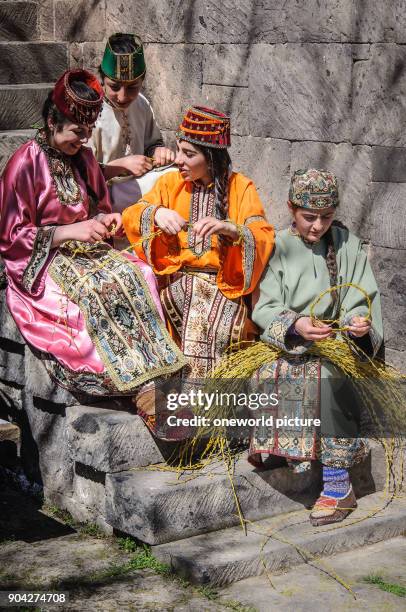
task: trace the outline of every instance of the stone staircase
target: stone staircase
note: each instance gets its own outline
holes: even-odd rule
[[[335,553],[343,552],[392,538],[405,533],[406,521],[406,499],[396,499],[387,508],[383,493],[374,493],[360,499],[358,503],[358,509],[340,525],[312,528],[308,520],[308,512],[304,510],[297,512],[283,513],[273,518],[248,523],[246,535],[240,525],[234,527],[154,547],[154,555],[164,562],[170,564],[175,571],[192,582],[220,586],[265,573],[280,573],[305,562],[312,564]]]
[[[1,59],[0,72],[0,174],[10,156],[23,142],[33,137],[32,125],[41,120],[41,109],[47,95],[57,77],[69,67],[68,44],[46,40],[53,36],[42,23],[44,9],[40,3],[31,1],[13,1],[1,0],[0,5],[0,55]]]
[[[207,466],[198,473],[180,475],[166,470],[166,460],[176,453],[176,446],[155,440],[133,409],[130,401],[113,399],[94,405],[83,404],[51,381],[41,362],[23,341],[5,304],[5,290],[0,295],[0,418],[16,423],[21,431],[20,464],[29,478],[42,484],[46,501],[68,510],[76,520],[94,522],[108,533],[117,532],[128,534],[153,546],[154,554],[193,582],[222,584],[264,572],[266,566],[275,572],[303,562],[303,558],[330,554],[406,533],[406,505],[403,499],[393,501],[384,512],[377,512],[384,505],[381,492],[385,485],[386,470],[382,446],[374,444],[368,461],[353,468],[351,478],[360,503],[357,512],[338,530],[330,527],[311,529],[305,508],[311,506],[317,497],[320,485],[320,473],[317,467],[303,475],[293,474],[286,466],[258,471],[247,462],[244,453],[237,460],[232,480],[244,518],[249,522],[246,534],[241,527],[229,474],[221,462]],[[267,535],[272,532],[273,536],[260,552]]]

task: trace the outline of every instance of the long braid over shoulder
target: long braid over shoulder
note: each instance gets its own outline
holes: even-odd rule
[[[215,214],[216,218],[223,220],[227,218],[228,214],[228,190],[229,174],[231,167],[231,159],[227,150],[208,147],[202,147],[195,145],[202,151],[208,163],[211,174],[213,178],[215,193]]]
[[[336,253],[333,237],[332,229],[331,228],[332,226],[339,227],[343,229],[348,229],[344,224],[337,220],[335,220],[325,235],[327,243],[326,263],[329,274],[330,282],[330,287],[333,287],[337,285],[338,277],[338,271]],[[332,291],[331,295],[334,305],[336,305],[337,297],[338,299],[337,291]]]

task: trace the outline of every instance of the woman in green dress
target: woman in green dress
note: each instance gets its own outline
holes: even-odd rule
[[[367,455],[368,449],[366,440],[359,437],[354,395],[343,375],[332,363],[308,352],[314,343],[335,337],[350,336],[352,350],[356,351],[361,359],[375,356],[382,342],[382,324],[379,292],[370,266],[360,240],[334,219],[339,200],[336,177],[325,170],[298,170],[292,178],[288,205],[292,215],[292,227],[277,233],[274,251],[259,287],[259,297],[253,312],[253,321],[261,328],[263,341],[284,351],[285,356],[272,363],[265,364],[254,374],[258,383],[270,382],[277,387],[279,398],[277,414],[291,418],[289,424],[278,428],[264,426],[255,428],[251,439],[250,462],[261,463],[263,453],[284,456],[296,472],[306,469],[312,460],[320,460],[323,466],[323,490],[310,516],[313,526],[340,521],[356,506],[356,500],[350,483],[348,469]],[[313,425],[302,427],[300,419],[321,417],[322,435]],[[318,297],[328,289],[323,298],[317,302]],[[366,292],[370,301],[370,311],[365,296]]]

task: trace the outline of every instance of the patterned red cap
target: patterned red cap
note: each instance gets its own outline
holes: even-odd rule
[[[219,111],[204,107],[196,106],[188,109],[176,134],[177,138],[188,141],[195,144],[217,148],[226,148],[231,145],[230,130],[230,118]]]
[[[52,99],[59,111],[63,113],[70,120],[80,124],[89,125],[94,124],[101,110],[104,95],[103,90],[96,76],[85,70],[81,69],[67,70],[57,81],[53,90]],[[80,98],[72,89],[70,84],[74,81],[82,81],[95,91],[98,95],[97,100],[87,100]]]

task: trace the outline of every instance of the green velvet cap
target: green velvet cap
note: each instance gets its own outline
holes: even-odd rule
[[[122,81],[133,81],[139,78],[145,74],[146,69],[144,57],[142,41],[136,35],[132,34],[115,33],[108,39],[101,65],[101,69],[105,75],[113,80]],[[124,37],[131,37],[135,45],[136,49],[133,53],[118,53],[113,50],[111,44],[117,41]]]

